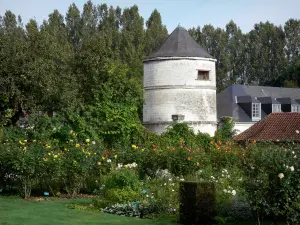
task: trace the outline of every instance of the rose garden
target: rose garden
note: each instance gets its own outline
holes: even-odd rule
[[[195,135],[186,124],[175,124],[166,132],[160,136],[144,130],[139,133],[133,134],[126,144],[116,140],[108,144],[103,141],[81,136],[77,131],[62,123],[55,118],[51,118],[46,115],[36,123],[34,128],[30,127],[26,129],[4,129],[2,135],[2,142],[0,152],[0,161],[1,195],[20,195],[26,199],[33,200],[40,197],[46,201],[83,196],[90,196],[88,205],[73,204],[68,207],[78,210],[92,210],[131,217],[158,219],[163,216],[171,222],[178,223],[184,218],[183,206],[185,193],[180,186],[187,184],[213,184],[214,190],[210,206],[212,223],[226,224],[231,222],[252,221],[262,224],[266,221],[281,221],[287,224],[298,224],[300,204],[299,145],[292,143],[262,143],[254,141],[243,143],[236,143],[230,140],[230,131],[225,127],[219,130],[213,138],[201,133]],[[204,196],[211,191],[205,188],[200,190]]]

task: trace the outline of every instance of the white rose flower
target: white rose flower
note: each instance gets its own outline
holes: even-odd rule
[[[180,181],[184,181],[183,177],[182,179],[181,177]]]
[[[294,167],[292,165],[290,168],[291,171],[294,171]]]
[[[227,193],[227,190],[225,189],[222,191],[225,193]]]
[[[235,196],[236,195],[236,191],[234,190],[232,190],[232,195]]]
[[[108,159],[107,162],[110,163],[111,163],[111,159]]]
[[[95,145],[97,143],[94,141],[92,141],[92,144]]]
[[[297,158],[297,155],[295,155],[294,158]]]
[[[285,176],[283,175],[285,174],[281,173],[277,176],[281,179]]]

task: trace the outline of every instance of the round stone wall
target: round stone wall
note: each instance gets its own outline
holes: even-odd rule
[[[215,62],[213,59],[191,58],[173,58],[166,60],[157,60],[144,62],[144,77],[145,103],[143,109],[143,121],[145,126],[157,133],[161,133],[172,121],[172,116],[177,114],[184,115],[184,121],[189,123],[193,128],[195,132],[201,131],[213,135],[216,128],[217,119],[216,110],[216,87]],[[198,80],[198,70],[209,72],[209,80]]]

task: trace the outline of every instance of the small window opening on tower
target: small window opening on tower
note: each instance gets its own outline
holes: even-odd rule
[[[209,80],[209,71],[202,70],[198,70],[197,80]]]

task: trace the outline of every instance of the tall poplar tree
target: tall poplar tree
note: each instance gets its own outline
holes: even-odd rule
[[[294,57],[300,56],[300,20],[293,19],[289,19],[285,24],[284,28],[285,36],[285,52],[288,60],[290,63],[293,58]]]
[[[259,85],[266,85],[272,80],[276,80],[280,75],[283,71],[285,65],[284,44],[284,33],[281,27],[278,27],[273,24],[268,22],[262,23],[255,24],[254,29],[249,32],[249,58],[250,60],[249,75],[248,79],[251,83]]]
[[[245,36],[242,32],[240,28],[231,20],[226,26],[227,41],[226,48],[226,53],[228,65],[228,71],[229,81],[228,85],[231,84],[235,84],[237,83],[244,84],[247,82],[246,75],[246,63],[244,63],[246,60],[246,43]]]
[[[0,86],[1,98],[0,100],[2,105],[6,105],[3,107],[11,110],[11,115],[9,115],[13,117],[13,123],[17,121],[22,114],[22,112],[26,107],[28,103],[28,92],[27,94],[28,85],[27,87],[28,82],[25,82],[27,77],[26,70],[27,57],[26,56],[26,39],[25,33],[22,26],[22,22],[20,17],[18,17],[18,22],[15,15],[10,11],[6,11],[1,21],[0,44],[0,60],[1,64],[0,75]]]
[[[152,52],[158,49],[168,37],[168,32],[166,27],[162,23],[162,19],[160,13],[155,9],[152,13],[148,20],[146,22],[145,44],[145,55],[147,56]]]
[[[77,52],[81,45],[82,41],[82,32],[83,34],[82,27],[83,27],[82,20],[80,14],[80,12],[76,5],[73,2],[73,4],[69,6],[66,16],[65,21],[66,19],[66,26],[68,38],[68,40],[71,44],[72,43],[74,51]]]

